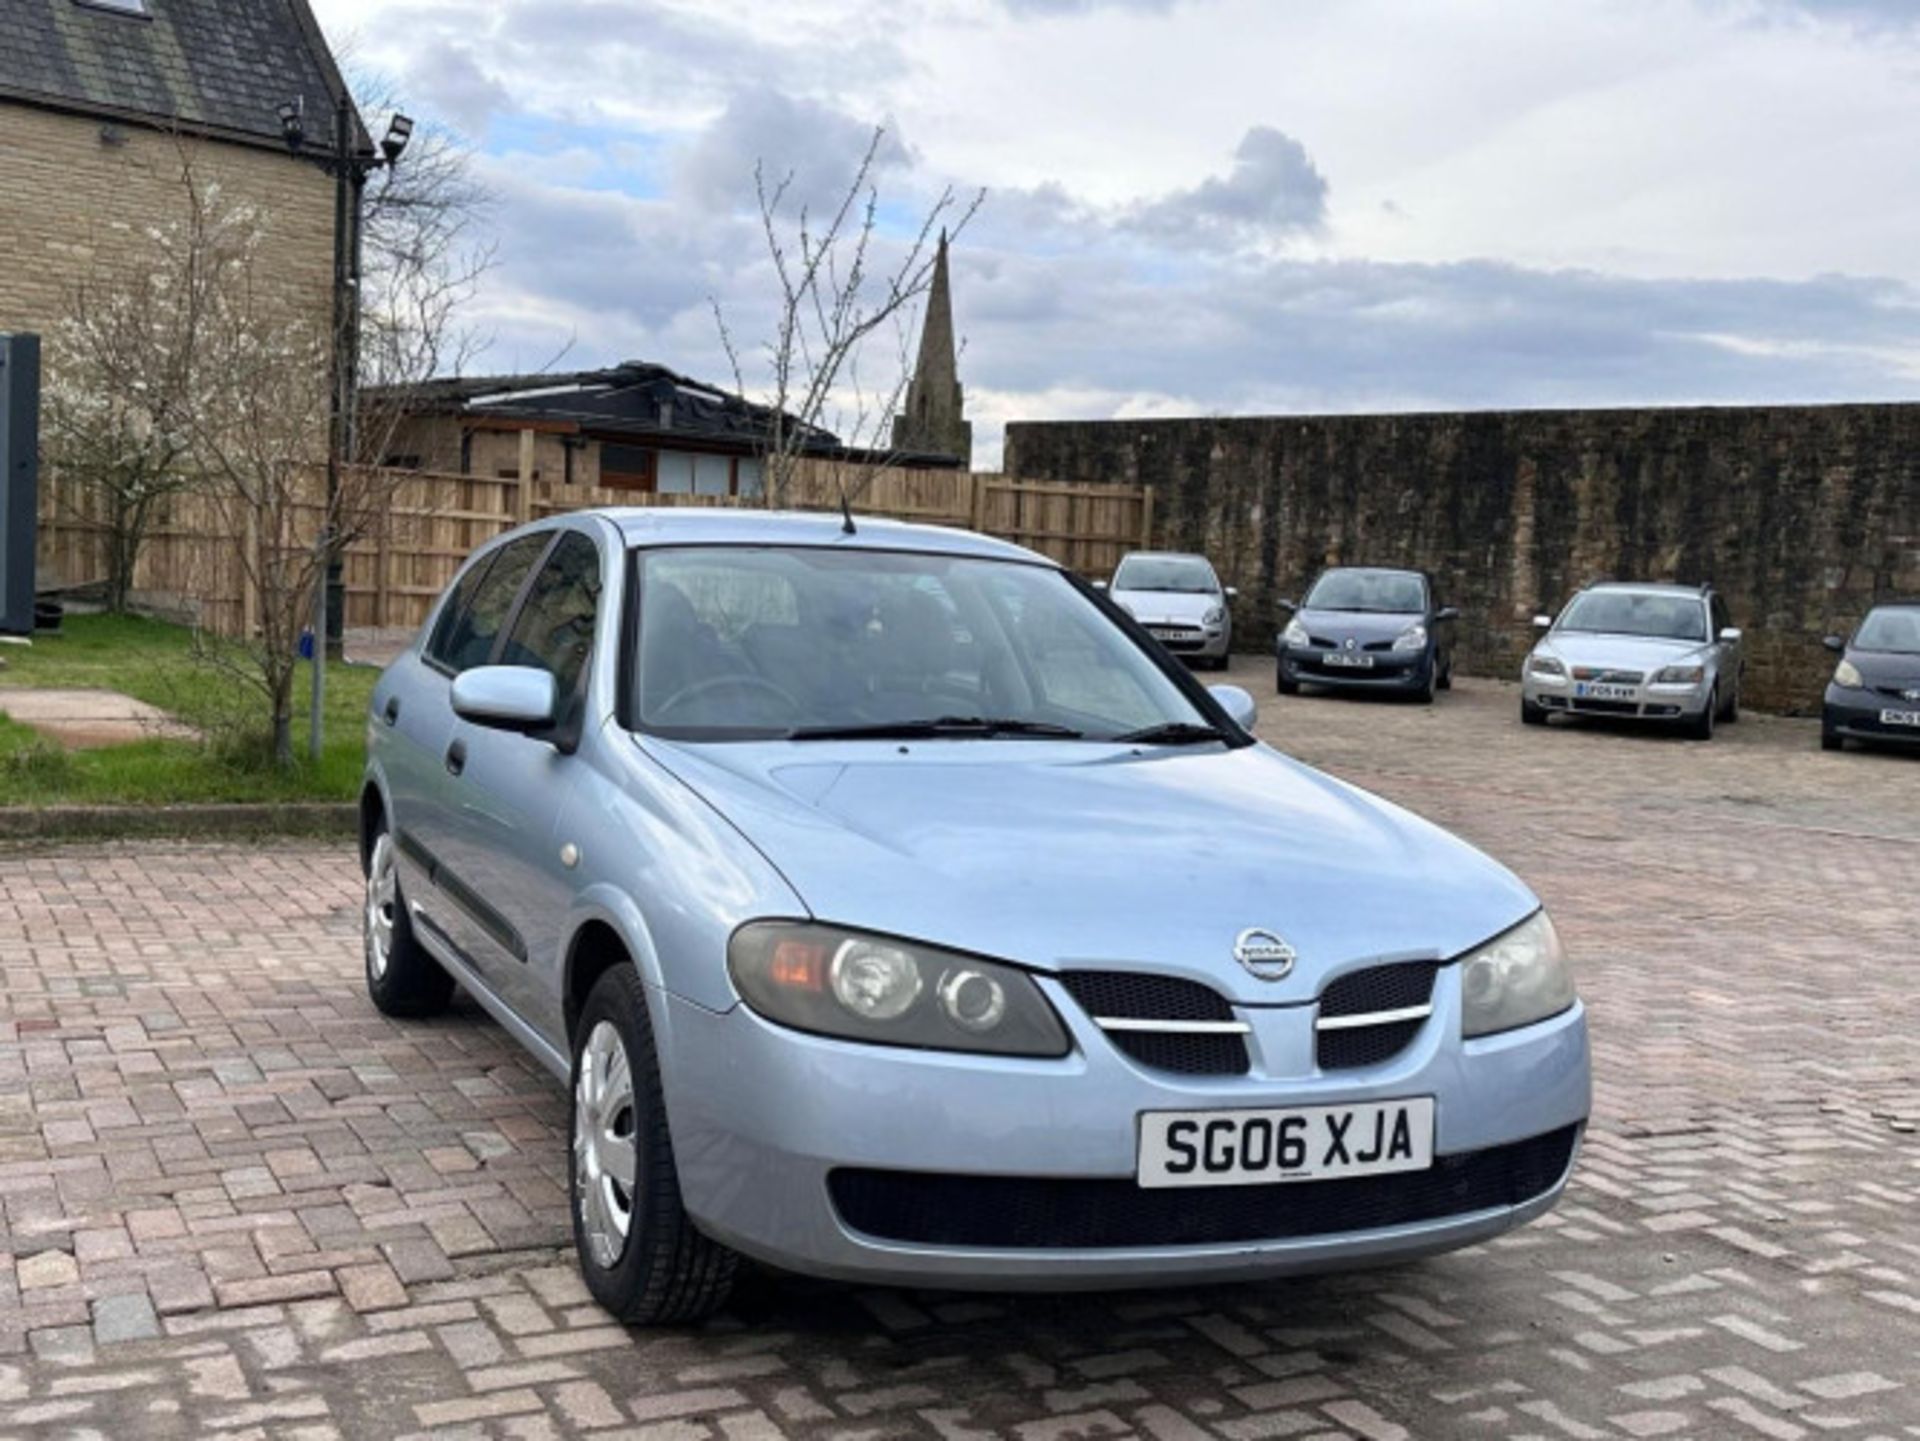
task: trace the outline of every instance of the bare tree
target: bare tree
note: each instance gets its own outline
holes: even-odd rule
[[[982,189],[964,200],[949,186],[931,203],[907,244],[890,246],[879,232],[880,201],[874,175],[886,130],[876,125],[852,178],[824,219],[802,204],[790,211],[794,174],[770,178],[763,163],[755,166],[755,193],[763,235],[778,284],[773,332],[763,345],[769,427],[763,446],[766,490],[773,505],[786,502],[802,458],[822,448],[837,430],[843,443],[883,451],[908,381],[908,351],[903,338],[890,377],[862,384],[859,367],[869,339],[882,327],[899,321],[930,284],[936,257],[934,238],[944,228],[951,238],[963,231],[986,198]],[[718,300],[710,300],[720,337],[743,399],[748,391],[742,357]]]
[[[105,542],[106,602],[111,612],[124,613],[149,530],[169,499],[193,488],[198,478],[190,452],[190,419],[205,377],[202,349],[204,324],[222,273],[200,205],[204,192],[192,180],[192,151],[183,140],[178,149],[189,211],[183,218],[147,229],[131,262],[73,285],[54,335],[45,401],[47,461],[61,483],[61,501],[79,517],[99,526]]]
[[[419,387],[436,376],[461,373],[489,339],[462,322],[462,310],[495,260],[495,245],[482,234],[496,197],[475,175],[472,150],[453,130],[422,121],[399,163],[384,169],[364,192],[358,264],[361,307],[356,352],[359,404],[350,460],[368,465],[386,462],[407,417],[417,409]],[[396,108],[392,87],[376,76],[355,77],[356,102],[362,115],[379,115]]]

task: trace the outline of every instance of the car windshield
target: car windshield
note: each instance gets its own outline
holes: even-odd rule
[[[1871,612],[1854,638],[1853,647],[1863,650],[1907,654],[1920,654],[1920,607],[1886,607]]]
[[[1355,569],[1327,571],[1313,586],[1304,603],[1307,609],[1357,612],[1416,613],[1425,610],[1426,594],[1423,577],[1408,572]]]
[[[1214,571],[1205,559],[1195,556],[1157,556],[1133,555],[1124,559],[1113,576],[1112,589],[1118,591],[1143,591],[1189,593],[1212,593],[1220,589]]]
[[[640,550],[635,713],[643,730],[683,739],[825,739],[861,735],[1131,739],[1162,731],[1186,741],[1214,726],[1186,692],[1064,575],[1050,566],[944,555],[808,547],[703,546]]]
[[[1569,605],[1557,628],[1563,631],[1651,637],[1691,641],[1707,640],[1707,605],[1697,596],[1628,591],[1602,590],[1582,593]]]

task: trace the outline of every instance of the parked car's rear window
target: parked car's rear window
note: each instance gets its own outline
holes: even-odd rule
[[[1582,593],[1568,607],[1558,627],[1564,631],[1641,636],[1696,641],[1707,640],[1707,606],[1701,599],[1691,596],[1625,591],[1600,590]]]
[[[718,546],[641,551],[636,712],[643,729],[716,739],[778,736],[801,730],[977,717],[1061,726],[1098,738],[1172,722],[1209,723],[1179,686],[1089,599],[1051,567],[960,557],[860,550]]]

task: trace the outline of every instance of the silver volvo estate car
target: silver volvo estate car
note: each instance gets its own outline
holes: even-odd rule
[[[1111,601],[1040,555],[974,534],[882,522],[754,512],[634,510],[573,514],[512,532],[474,555],[372,698],[363,818],[367,986],[383,1012],[424,1016],[461,985],[571,1091],[571,1196],[579,1259],[595,1297],[630,1322],[684,1320],[720,1305],[740,1256],[826,1277],[975,1288],[1060,1288],[1256,1278],[1414,1257],[1482,1240],[1547,1211],[1566,1185],[1590,1104],[1587,1026],[1559,940],[1535,897],[1507,871],[1432,825],[1258,743],[1246,692],[1202,686]]]

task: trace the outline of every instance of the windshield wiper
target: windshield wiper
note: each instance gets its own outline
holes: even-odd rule
[[[791,740],[876,739],[905,739],[954,737],[977,738],[994,738],[1003,736],[1072,739],[1083,738],[1083,731],[1053,723],[1013,718],[995,718],[971,716],[943,716],[934,718],[796,728],[788,735]]]
[[[1162,745],[1182,745],[1229,739],[1227,732],[1209,724],[1175,721],[1141,728],[1111,737],[1114,742]]]

